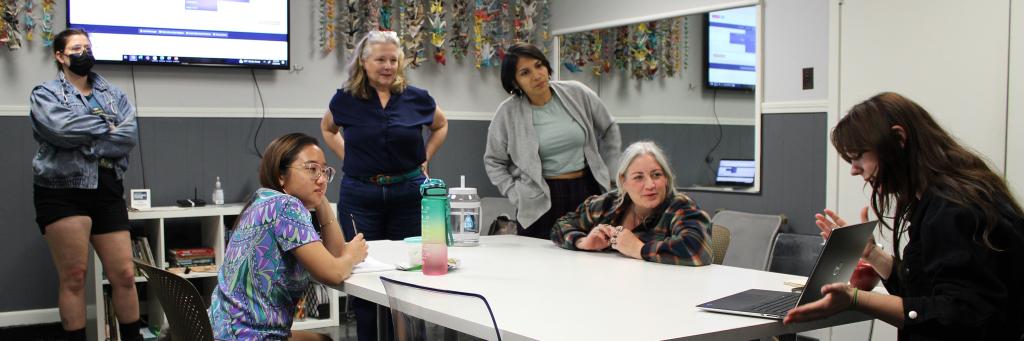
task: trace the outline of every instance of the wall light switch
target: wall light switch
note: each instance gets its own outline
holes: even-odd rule
[[[802,68],[802,82],[804,90],[809,90],[814,88],[814,79],[813,81],[814,75],[813,76],[814,71],[813,68]]]

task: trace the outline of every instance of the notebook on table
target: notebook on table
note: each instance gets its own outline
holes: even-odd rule
[[[782,319],[790,309],[800,305],[816,301],[823,297],[819,289],[828,283],[848,282],[878,221],[870,222],[834,229],[822,250],[810,275],[804,285],[805,290],[800,293],[753,289],[697,305],[699,309],[715,312],[767,318]]]

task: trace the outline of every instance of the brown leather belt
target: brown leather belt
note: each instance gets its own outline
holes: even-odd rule
[[[572,172],[565,173],[554,176],[548,176],[544,179],[553,180],[569,180],[583,178],[586,174],[586,170],[580,170]]]

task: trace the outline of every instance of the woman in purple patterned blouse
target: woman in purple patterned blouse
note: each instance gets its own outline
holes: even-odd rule
[[[367,246],[361,233],[346,243],[329,202],[324,195],[327,185],[333,178],[335,171],[326,165],[325,157],[315,138],[295,132],[274,140],[268,147],[259,167],[260,189],[256,191],[236,221],[218,277],[218,284],[213,293],[209,313],[216,340],[325,340],[326,336],[305,332],[290,331],[297,303],[308,286],[310,276],[323,283],[337,286],[350,276],[353,267],[367,257]],[[320,224],[320,233],[313,227],[310,210],[315,208]]]

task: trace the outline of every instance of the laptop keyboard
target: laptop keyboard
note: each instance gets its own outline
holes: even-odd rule
[[[782,316],[786,315],[789,310],[795,307],[797,302],[800,298],[800,294],[794,294],[792,295],[782,296],[778,298],[764,303],[751,309],[752,312]]]

